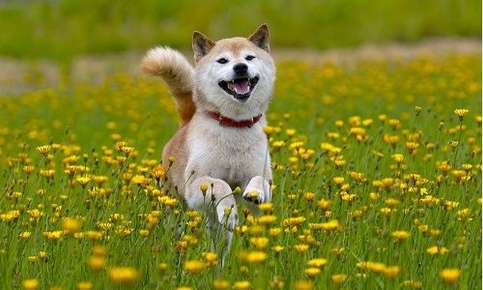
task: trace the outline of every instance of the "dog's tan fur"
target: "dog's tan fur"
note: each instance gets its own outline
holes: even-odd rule
[[[249,38],[237,37],[224,39],[214,42],[201,33],[193,32],[193,51],[196,65],[194,69],[179,52],[163,47],[150,50],[141,64],[146,73],[162,77],[169,87],[176,100],[178,111],[181,118],[181,127],[171,140],[167,143],[163,151],[163,164],[171,166],[167,174],[170,182],[183,197],[189,207],[203,209],[210,202],[215,201],[218,221],[233,229],[237,221],[237,202],[231,193],[235,186],[240,186],[243,192],[242,196],[246,199],[252,201],[253,192],[258,193],[254,201],[265,202],[271,199],[270,183],[272,176],[268,151],[268,142],[263,130],[266,123],[264,115],[270,101],[275,75],[275,68],[270,53],[268,26],[262,25]],[[258,82],[250,88],[249,98],[241,100],[232,97],[219,86],[219,81],[232,81],[235,64],[246,64],[249,79],[257,78]],[[263,113],[260,122],[246,128],[236,128],[224,127],[207,115],[208,111],[215,111],[228,118],[235,120],[248,120]],[[227,58],[230,62],[225,65],[218,62],[220,58]],[[202,192],[201,187],[205,184],[209,186],[208,192]],[[254,56],[254,60],[247,59],[247,55]],[[231,241],[231,233],[228,233],[228,240]]]
[[[162,77],[169,87],[172,93],[175,97],[178,113],[180,116],[182,124],[189,122],[196,109],[192,99],[193,77],[193,69],[186,59],[178,52],[168,48],[166,48],[162,51],[155,49],[149,51],[142,64],[143,71],[148,74],[154,75]]]

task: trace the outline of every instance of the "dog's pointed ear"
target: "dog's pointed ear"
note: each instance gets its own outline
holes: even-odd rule
[[[269,29],[267,24],[261,24],[256,30],[248,39],[252,42],[257,46],[267,51],[268,52],[270,52],[270,34]]]
[[[192,47],[195,61],[197,62],[204,56],[208,53],[215,44],[215,43],[202,33],[197,31],[194,31],[192,39]]]

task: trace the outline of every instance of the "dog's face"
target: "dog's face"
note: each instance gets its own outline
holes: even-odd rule
[[[275,68],[273,60],[270,54],[270,37],[267,25],[262,25],[248,38],[239,37],[224,39],[214,42],[210,40],[200,33],[195,32],[193,36],[193,48],[196,65],[195,70],[195,102],[209,110],[215,110],[228,117],[236,119],[250,118],[264,112],[267,107],[271,97],[275,75]]]

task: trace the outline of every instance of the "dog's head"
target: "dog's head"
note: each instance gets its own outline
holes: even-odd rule
[[[270,54],[270,34],[266,24],[262,25],[248,38],[238,37],[223,39],[215,42],[210,40],[200,32],[193,32],[193,51],[196,64],[195,71],[195,102],[206,109],[219,111],[222,115],[236,119],[250,118],[264,112],[266,110],[271,97],[275,75],[275,68],[273,60]]]

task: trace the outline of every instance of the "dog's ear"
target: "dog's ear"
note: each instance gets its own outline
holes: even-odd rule
[[[208,53],[215,44],[215,43],[202,33],[197,31],[196,30],[193,34],[192,41],[192,47],[194,55],[195,62],[197,62],[204,56]]]
[[[252,42],[257,46],[267,51],[268,52],[270,52],[270,34],[269,29],[267,24],[261,24],[256,30],[248,39]]]

